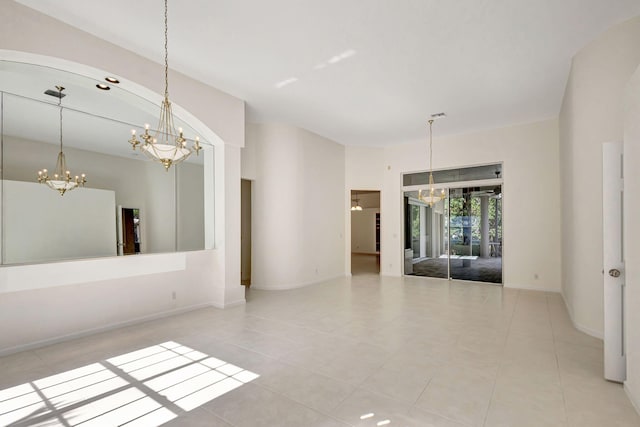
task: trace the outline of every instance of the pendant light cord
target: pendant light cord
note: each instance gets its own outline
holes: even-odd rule
[[[430,163],[429,168],[429,172],[432,173],[432,125],[434,121],[435,120],[431,119],[428,121],[429,125],[429,161]]]
[[[165,28],[164,36],[165,38],[165,43],[164,45],[165,53],[165,99],[168,99],[168,41],[168,0],[165,0],[164,20]]]
[[[59,108],[60,133],[59,137],[60,141],[60,152],[63,152],[63,132],[62,128],[63,124],[63,109],[61,104],[62,98],[62,91],[64,88],[60,86],[57,86],[57,87],[59,91],[59,100],[58,104]]]

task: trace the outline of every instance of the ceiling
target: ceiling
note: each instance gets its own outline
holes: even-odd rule
[[[133,151],[128,141],[131,136],[131,129],[135,128],[139,136],[143,131],[143,125],[149,123],[152,129],[157,128],[159,107],[149,101],[120,88],[112,83],[110,91],[103,91],[96,88],[96,84],[101,82],[88,77],[49,67],[9,61],[0,61],[0,91],[3,95],[2,100],[2,130],[4,135],[58,145],[60,136],[60,111],[58,105],[58,98],[45,94],[46,89],[56,91],[56,85],[64,85],[62,101],[63,113],[63,138],[64,146],[127,158],[145,158],[139,150]],[[177,116],[175,121],[176,127],[184,128],[185,136],[192,142],[197,133],[186,123]],[[202,156],[191,156],[187,161],[202,164]],[[200,139],[204,146],[208,145],[207,141]]]
[[[640,1],[634,0],[244,0],[170,0],[169,5],[169,63],[172,68],[247,101],[248,120],[255,122],[274,121],[299,126],[346,145],[384,145],[424,139],[427,118],[430,114],[445,111],[449,117],[433,126],[435,135],[462,133],[546,119],[558,116],[573,54],[608,28],[640,13]],[[23,4],[161,63],[163,56],[163,6],[160,0],[114,0],[99,5],[85,0],[17,0]]]

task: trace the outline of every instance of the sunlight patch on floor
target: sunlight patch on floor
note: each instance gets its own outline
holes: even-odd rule
[[[118,356],[102,361],[0,391],[0,425],[55,425],[64,424],[82,427],[112,425],[143,426],[159,426],[179,416],[182,411],[189,411],[206,403],[259,377],[257,374],[177,343],[170,341]]]

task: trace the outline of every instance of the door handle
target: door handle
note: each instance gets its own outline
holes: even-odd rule
[[[610,276],[615,278],[620,277],[621,273],[619,270],[614,268],[615,269],[610,269],[608,273]]]

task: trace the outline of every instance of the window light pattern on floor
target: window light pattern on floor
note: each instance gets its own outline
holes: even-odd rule
[[[0,391],[0,425],[65,425],[82,427],[112,425],[141,426],[158,426],[213,399],[256,379],[259,375],[174,342],[165,342],[103,361]]]

